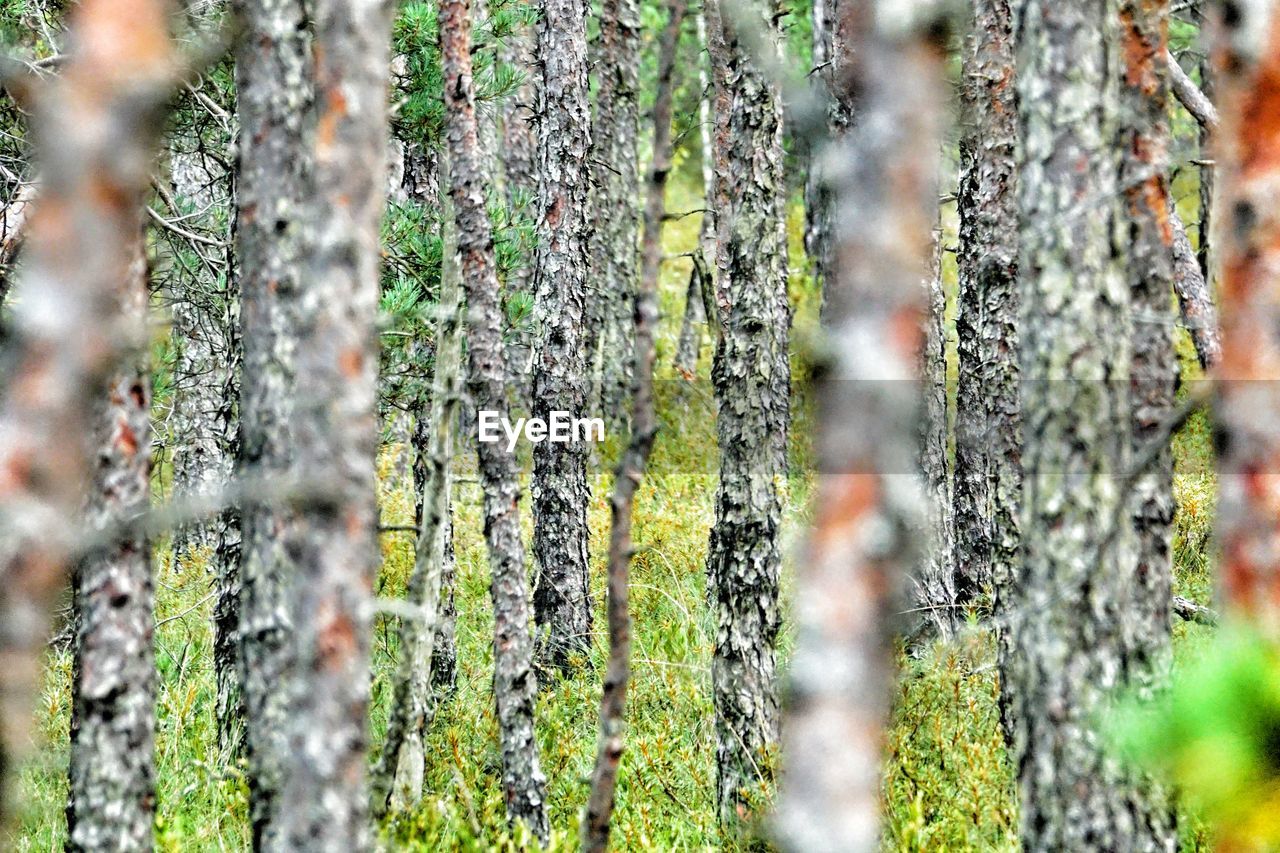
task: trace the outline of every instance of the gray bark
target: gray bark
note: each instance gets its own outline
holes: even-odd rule
[[[307,149],[306,120],[313,99],[312,44],[303,0],[240,0],[232,7],[244,23],[235,62],[239,127],[236,227],[240,279],[243,368],[240,399],[240,445],[236,471],[240,478],[285,477],[291,471],[295,385],[296,305],[301,296],[311,158]],[[285,546],[292,513],[287,508],[249,499],[243,504],[238,614],[233,616],[235,583],[222,584],[216,610],[222,623],[236,628],[240,643],[239,664],[244,714],[251,819],[255,850],[279,846],[277,815],[287,753],[294,632],[288,593],[297,565]]]
[[[1068,5],[1046,0],[1032,0],[1025,7],[1018,66],[1024,152],[1020,182],[1023,293],[1020,359],[1024,391],[1022,571],[1011,589],[1012,653],[1002,660],[1001,682],[1014,722],[1012,753],[1018,771],[1022,844],[1027,850],[1169,849],[1168,814],[1106,754],[1094,724],[1111,691],[1128,683],[1133,656],[1126,633],[1137,565],[1137,542],[1122,482],[1132,457],[1133,410],[1130,384],[1133,343],[1130,310],[1131,290],[1122,259],[1127,247],[1117,138],[1121,105],[1120,14],[1114,0],[1094,0]]]
[[[519,29],[508,38],[503,49],[502,60],[522,74],[520,85],[500,105],[501,133],[502,144],[500,161],[504,190],[508,204],[515,210],[519,204],[532,205],[537,189],[537,147],[534,110],[537,72],[532,54],[534,38],[532,28],[521,24]],[[507,345],[509,368],[526,396],[532,353],[529,329],[523,326],[512,331]],[[516,294],[530,294],[532,289],[532,259],[527,258],[509,272],[505,285],[507,300]]]
[[[1200,263],[1199,257],[1171,200],[1169,210],[1169,218],[1173,233],[1174,290],[1177,296],[1182,322],[1190,333],[1201,368],[1208,370],[1220,360],[1222,347],[1217,308]]]
[[[903,586],[918,554],[919,494],[914,476],[918,458],[919,400],[915,393],[919,362],[917,321],[937,207],[937,166],[944,112],[947,30],[946,3],[914,3],[908,15],[888,15],[904,8],[895,0],[841,4],[835,49],[837,96],[856,120],[823,154],[831,162],[833,265],[824,324],[830,339],[830,359],[816,378],[818,479],[814,523],[797,575],[795,610],[797,645],[790,672],[777,831],[785,850],[868,853],[881,849],[878,830],[881,778],[882,735],[894,689],[891,616],[895,590]]]
[[[150,850],[155,807],[153,758],[156,676],[152,638],[154,619],[150,543],[144,535],[131,535],[90,554],[77,569],[74,594],[77,637],[74,660],[67,819],[69,851]],[[138,345],[109,383],[109,392],[97,408],[95,431],[96,462],[86,514],[89,524],[100,529],[116,520],[136,517],[149,509],[151,462],[150,386],[145,347]],[[135,346],[145,342],[149,289],[140,222],[130,246],[136,257],[119,288],[119,313],[132,324]]]
[[[829,274],[830,246],[830,190],[821,159],[808,151],[808,168],[804,190],[805,221],[804,248],[815,277],[821,286]],[[813,0],[811,12],[812,46],[810,81],[816,102],[829,108],[831,97],[827,85],[830,75],[832,40],[830,16],[835,9],[835,0]]]
[[[787,475],[786,437],[789,425],[790,374],[788,344],[791,315],[787,297],[787,256],[780,92],[752,54],[753,32],[739,32],[738,16],[749,17],[741,26],[760,28],[767,49],[777,44],[776,8],[761,0],[727,16],[718,2],[706,5],[709,50],[716,90],[716,147],[719,242],[715,288],[720,330],[712,372],[716,395],[720,474],[707,562],[708,590],[717,626],[712,668],[712,687],[716,714],[717,812],[725,831],[736,832],[760,802],[758,790],[769,781],[779,722],[774,646],[779,626],[778,585],[780,562],[781,482]]]
[[[524,821],[536,837],[545,841],[548,833],[545,792],[546,780],[541,772],[534,730],[536,687],[519,508],[519,475],[516,457],[501,443],[477,443],[494,609],[494,687],[502,762],[502,781],[507,814],[512,822]],[[477,410],[508,411],[509,404],[492,225],[485,204],[489,178],[488,168],[479,151],[470,55],[470,24],[468,0],[442,0],[440,7],[442,62],[447,119],[446,136],[452,164],[449,190],[454,203],[463,278],[468,308],[468,391]]]
[[[533,271],[536,335],[533,386],[533,417],[548,419],[551,411],[566,411],[580,417],[587,405],[588,361],[586,328],[591,315],[588,283],[590,226],[588,155],[592,147],[588,99],[586,20],[590,5],[584,0],[543,0],[537,31],[536,60],[540,68],[538,92],[538,195],[537,244]],[[586,472],[588,449],[584,443],[543,442],[535,445],[532,490],[534,522],[533,552],[536,574],[534,605],[539,665],[564,670],[575,656],[585,655],[591,647],[592,608],[589,595],[587,506],[589,499]]]

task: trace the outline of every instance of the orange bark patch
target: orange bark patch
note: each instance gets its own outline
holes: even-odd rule
[[[322,609],[320,629],[318,633],[318,654],[322,668],[330,672],[342,670],[355,654],[356,646],[356,637],[355,624],[348,614],[334,605],[330,604]]]
[[[331,146],[336,135],[338,124],[347,115],[347,105],[345,97],[337,86],[327,89],[325,100],[325,108],[319,118],[317,125],[317,140],[319,147],[324,148]]]
[[[339,362],[339,367],[342,374],[350,379],[355,379],[360,375],[364,362],[363,354],[359,348],[351,348],[346,350],[340,355]]]
[[[1257,75],[1242,104],[1238,134],[1242,156],[1242,175],[1247,179],[1280,169],[1280,15],[1273,20],[1267,47],[1263,51]]]
[[[876,475],[864,473],[831,474],[824,479],[814,532],[814,542],[820,548],[824,548],[846,535],[849,528],[871,512],[878,504],[880,496],[879,480]]]
[[[1137,89],[1147,95],[1155,95],[1159,90],[1159,79],[1155,69],[1155,59],[1157,47],[1148,40],[1129,10],[1123,10],[1120,15],[1122,25],[1121,44],[1126,86]]]

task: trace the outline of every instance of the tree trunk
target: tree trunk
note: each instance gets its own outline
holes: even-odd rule
[[[786,478],[790,387],[788,352],[790,309],[787,297],[787,253],[780,93],[752,54],[750,33],[741,33],[717,1],[706,6],[710,56],[715,80],[719,226],[716,296],[721,332],[712,369],[718,409],[717,428],[721,460],[715,522],[710,538],[708,558],[708,595],[713,605],[717,627],[712,669],[712,687],[716,713],[717,803],[721,824],[731,835],[761,806],[760,786],[768,784],[779,730],[774,647],[779,625],[778,588],[780,561],[781,485]],[[767,2],[750,3],[752,21],[777,20]],[[769,46],[776,44],[778,31],[772,23],[765,37]]]
[[[365,781],[373,581],[378,559],[375,456],[377,448],[377,317],[380,287],[380,224],[384,203],[392,6],[378,0],[316,0],[313,7],[315,35],[314,185],[306,231],[308,280],[297,311],[295,442],[297,472],[324,482],[325,501],[300,514],[286,537],[298,563],[291,595],[297,672],[289,723],[289,753],[280,811],[282,844],[292,849],[352,851],[369,847],[368,793]]]
[[[920,515],[916,485],[907,473],[917,469],[919,406],[915,383],[919,362],[920,297],[937,210],[937,162],[944,114],[947,20],[938,16],[946,4],[915,4],[913,14],[892,16],[895,26],[880,28],[901,5],[896,0],[841,4],[835,45],[836,96],[856,121],[823,155],[831,164],[833,263],[824,326],[832,337],[832,359],[816,377],[818,477],[814,526],[798,569],[795,605],[797,645],[790,672],[784,749],[785,769],[778,810],[778,832],[785,850],[877,851],[882,737],[894,688],[891,615],[895,589],[903,586],[920,550],[914,538]]]
[[[535,80],[537,76],[532,54],[534,37],[530,26],[522,23],[504,42],[501,60],[522,75],[520,85],[500,104],[502,147],[500,161],[506,199],[512,210],[529,214],[537,191],[537,160],[534,105],[536,98]],[[522,397],[527,397],[532,348],[526,320],[518,329],[512,330],[507,346],[509,370],[520,388]],[[531,259],[523,256],[520,263],[509,272],[504,286],[508,303],[515,297],[531,295]]]
[[[9,830],[19,801],[12,786],[19,762],[28,755],[30,706],[38,691],[41,658],[49,634],[49,610],[64,587],[76,544],[67,519],[79,519],[94,462],[88,439],[95,412],[123,358],[140,346],[134,317],[120,317],[119,293],[136,258],[140,210],[172,85],[175,62],[164,3],[144,0],[131,4],[127,27],[112,0],[86,0],[73,9],[71,33],[60,75],[33,85],[32,136],[44,170],[40,198],[28,222],[25,260],[6,348],[0,404],[0,504],[0,680],[0,837]],[[130,607],[146,604],[141,594],[130,598]]]
[[[971,608],[986,588],[994,587],[998,630],[1003,630],[1002,594],[1013,572],[1019,545],[1017,518],[1020,472],[1018,352],[1018,234],[1017,185],[1018,101],[1015,85],[1015,41],[1010,0],[973,0],[973,31],[963,50],[961,92],[965,119],[960,148],[961,171],[957,199],[960,227],[956,329],[958,354],[954,483],[956,604]]]
[[[640,218],[637,199],[639,186],[637,141],[640,35],[640,5],[638,0],[602,0],[597,70],[598,80],[592,136],[592,203],[594,212],[610,212],[600,217],[593,232],[590,250],[591,276],[596,288],[595,305],[589,307],[600,328],[600,403],[603,416],[612,431],[627,430],[626,398],[631,384],[634,327],[633,320],[637,266],[637,246]]]
[[[1023,295],[1021,335],[1024,435],[1021,573],[1011,590],[1012,653],[1002,660],[1001,680],[1014,721],[1013,756],[1018,772],[1023,846],[1029,850],[1167,849],[1170,817],[1105,753],[1093,725],[1111,691],[1129,682],[1135,656],[1127,643],[1138,545],[1122,483],[1133,455],[1131,290],[1121,257],[1128,246],[1119,196],[1120,160],[1114,141],[1120,131],[1120,14],[1113,0],[1094,0],[1068,5],[1046,0],[1032,0],[1025,7],[1018,66],[1024,154],[1020,183]]]
[[[312,158],[307,150],[306,122],[313,96],[312,49],[306,5],[300,0],[237,0],[234,9],[244,23],[235,63],[240,138],[236,194],[236,231],[240,279],[243,368],[240,399],[240,444],[236,475],[242,479],[281,478],[291,472],[295,386],[296,312],[304,284],[301,268],[308,250],[304,240]],[[276,818],[288,747],[293,643],[289,590],[297,566],[285,545],[292,511],[249,495],[243,503],[238,617],[231,614],[236,583],[228,576],[215,610],[219,623],[237,629],[252,828],[255,850],[281,845]]]
[[[591,147],[588,96],[586,21],[589,5],[583,0],[543,0],[537,31],[537,54],[542,71],[538,92],[538,216],[534,282],[537,335],[534,360],[533,416],[546,420],[554,410],[581,417],[587,404],[588,359],[585,328],[591,315],[588,296],[589,184],[587,160]],[[534,598],[538,660],[545,668],[566,669],[574,656],[586,655],[591,646],[592,609],[589,595],[587,506],[589,499],[586,471],[588,448],[581,442],[561,443],[545,441],[535,445],[532,487],[534,522],[533,552],[536,570]]]
[[[807,171],[804,189],[805,224],[804,237],[804,248],[815,278],[821,288],[829,275],[830,227],[830,190],[820,155],[823,149],[806,146]],[[827,85],[830,76],[832,38],[829,17],[835,10],[835,0],[816,0],[812,0],[811,19],[812,38],[811,59],[809,74],[814,101],[828,110],[832,97]]]
[[[76,573],[74,615],[77,637],[74,662],[67,817],[69,851],[150,850],[155,809],[153,754],[155,719],[156,672],[152,642],[154,619],[150,544],[145,535],[132,534],[96,550],[83,560]],[[109,383],[109,394],[97,408],[95,436],[96,464],[86,515],[91,525],[100,530],[120,520],[135,518],[149,510],[151,463],[150,385],[145,346],[150,293],[140,219],[130,245],[135,259],[119,287],[119,312],[132,327],[130,337],[135,349]]]
[[[525,822],[536,837],[545,842],[548,834],[544,777],[540,768],[534,729],[536,688],[519,511],[519,479],[517,460],[504,443],[477,443],[478,465],[484,500],[485,525],[494,607],[494,686],[502,761],[502,780],[508,819]],[[441,48],[446,110],[446,138],[451,158],[450,193],[454,202],[463,280],[468,306],[468,388],[476,410],[506,412],[509,404],[492,225],[486,206],[489,171],[478,150],[470,49],[469,0],[442,0],[440,7]]]
[[[1273,641],[1280,635],[1280,568],[1274,556],[1280,549],[1280,441],[1275,430],[1280,401],[1280,296],[1274,272],[1280,259],[1280,213],[1273,198],[1280,175],[1280,128],[1273,120],[1280,107],[1280,89],[1274,83],[1280,73],[1280,2],[1270,0],[1231,8],[1217,3],[1218,33],[1214,54],[1223,124],[1217,155],[1223,216],[1221,245],[1223,354],[1217,372],[1216,418],[1221,430],[1219,529],[1222,555],[1221,593],[1227,610],[1251,620],[1258,630]]]
[[[662,36],[655,94],[653,152],[645,203],[641,278],[634,307],[634,338],[636,359],[632,395],[632,427],[630,444],[615,468],[608,561],[608,612],[610,651],[602,691],[598,745],[586,815],[582,849],[602,853],[607,850],[618,768],[624,747],[624,712],[630,672],[631,622],[629,607],[629,582],[632,553],[632,519],[635,494],[641,483],[658,428],[653,395],[654,341],[658,317],[658,286],[662,255],[661,237],[667,180],[671,165],[671,128],[675,65],[686,8],[684,0],[671,0],[668,22]]]

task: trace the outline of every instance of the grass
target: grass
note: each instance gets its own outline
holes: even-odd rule
[[[648,476],[637,498],[632,604],[635,622],[634,673],[628,708],[629,735],[619,778],[613,838],[618,849],[695,850],[721,846],[714,811],[714,738],[709,669],[714,633],[705,599],[704,562],[716,483],[714,407],[708,382],[677,380],[671,369],[690,261],[681,258],[663,266],[659,344],[661,431]],[[1016,849],[1017,808],[1012,774],[999,732],[995,703],[998,687],[990,635],[976,628],[953,644],[934,646],[903,660],[898,699],[886,745],[884,844],[895,850]],[[156,756],[158,783],[157,847],[162,850],[240,850],[248,848],[247,787],[242,766],[220,766],[214,745],[208,565],[203,554],[176,565],[163,541],[156,549],[158,690]],[[430,732],[425,799],[415,811],[393,817],[379,829],[386,844],[399,850],[524,850],[531,842],[505,831],[490,677],[492,657],[488,575],[476,484],[461,481],[455,498],[459,667],[458,692],[442,705]],[[554,832],[551,849],[574,850],[595,747],[598,699],[606,645],[602,632],[577,674],[543,685],[538,707],[538,736]],[[60,850],[63,842],[70,660],[64,651],[52,651],[38,713],[39,756],[21,771],[25,810],[16,848],[21,851]],[[1208,551],[1214,484],[1207,466],[1193,464],[1209,459],[1208,423],[1198,415],[1178,439],[1177,526],[1177,592],[1205,602],[1211,586]],[[807,516],[809,413],[802,396],[796,406],[791,474],[786,487],[786,552],[793,554]],[[591,550],[598,630],[603,631],[603,553],[608,530],[609,461],[618,450],[616,436],[600,450],[592,475]],[[371,732],[375,751],[382,740],[396,650],[392,624],[380,620],[374,638]],[[399,596],[412,563],[412,541],[405,535],[384,536],[379,595]],[[397,479],[390,449],[381,460],[380,502],[387,524],[409,523],[412,517],[410,485]],[[818,299],[798,260],[792,260],[797,341],[812,340]],[[690,250],[696,240],[699,219],[693,215],[669,223],[663,236],[668,255]],[[695,184],[683,179],[670,187],[669,209],[686,211],[701,205]],[[1193,658],[1207,631],[1178,624],[1178,659]],[[1203,825],[1184,820],[1184,849],[1207,846]],[[792,258],[801,259],[799,205],[792,205]],[[463,480],[475,477],[470,455],[460,455],[457,468]],[[779,656],[785,662],[791,639],[784,629]],[[704,341],[703,376],[711,347]]]

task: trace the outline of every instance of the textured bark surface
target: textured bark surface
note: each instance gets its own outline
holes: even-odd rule
[[[1023,568],[1011,591],[1013,653],[1002,660],[1001,683],[1014,720],[1013,757],[1018,770],[1022,844],[1028,850],[1169,849],[1168,810],[1148,798],[1106,755],[1094,722],[1109,692],[1127,682],[1130,660],[1128,621],[1135,574],[1137,544],[1123,483],[1132,454],[1130,288],[1121,254],[1128,246],[1119,182],[1120,77],[1126,75],[1118,6],[1111,0],[1094,0],[1068,5],[1045,0],[1032,0],[1026,6],[1018,54],[1024,154],[1020,182],[1023,293],[1021,343],[1024,424],[1022,530]]]
[[[590,203],[587,159],[591,146],[586,28],[589,5],[585,0],[543,0],[537,29],[538,99],[538,216],[534,274],[536,341],[534,355],[532,416],[548,420],[552,411],[565,411],[576,417],[585,416],[588,380],[587,328],[589,316],[588,259]],[[536,576],[534,600],[538,662],[544,667],[562,669],[590,649],[592,620],[587,561],[588,530],[586,514],[589,497],[586,475],[588,448],[583,442],[557,443],[546,441],[535,445],[532,490],[534,522],[533,552]]]
[[[236,473],[243,478],[285,477],[290,472],[295,379],[296,303],[300,297],[311,158],[307,148],[305,124],[313,96],[311,42],[303,0],[240,0],[232,7],[244,23],[235,63],[240,136],[236,196],[236,232],[240,278],[243,367],[240,401],[240,444]],[[275,820],[286,758],[293,630],[288,593],[296,563],[284,546],[291,513],[284,508],[248,499],[243,505],[238,614],[234,616],[236,583],[222,583],[215,612],[220,622],[238,631],[251,817],[255,848],[279,845]]]
[[[1275,120],[1280,103],[1280,2],[1270,1],[1218,8],[1215,62],[1223,123],[1217,154],[1224,222],[1221,243],[1223,354],[1217,372],[1217,416],[1220,427],[1220,537],[1222,553],[1221,593],[1228,609],[1249,618],[1271,640],[1280,635],[1280,424],[1274,415],[1280,408],[1280,281],[1274,273],[1280,260],[1280,212],[1273,201],[1280,186],[1280,127]]]
[[[874,851],[880,849],[878,830],[882,737],[893,689],[890,615],[894,588],[903,584],[920,552],[914,541],[920,510],[913,476],[918,458],[918,374],[922,288],[937,211],[936,175],[943,111],[946,32],[945,4],[916,4],[908,15],[889,15],[897,0],[841,5],[836,60],[840,65],[838,99],[853,110],[855,124],[826,155],[832,164],[834,263],[824,323],[830,336],[831,361],[816,379],[818,479],[813,529],[797,571],[795,610],[797,646],[790,673],[784,751],[785,764],[776,825],[784,848],[798,851]]]
[[[534,33],[530,26],[523,24],[504,42],[501,59],[522,75],[520,86],[503,100],[500,109],[502,146],[499,159],[506,198],[513,209],[522,198],[527,204],[526,213],[530,213],[537,188],[537,147],[534,109],[537,72],[533,60]],[[511,332],[507,344],[509,369],[520,386],[523,395],[527,397],[532,348],[528,327]],[[527,260],[509,271],[505,284],[505,293],[508,301],[514,294],[531,294],[532,263]]]
[[[439,604],[435,626],[435,637],[432,645],[430,675],[431,683],[439,693],[449,693],[455,688],[457,675],[456,606],[455,602],[456,564],[453,537],[451,494],[443,514],[443,541],[444,555],[441,570]],[[435,466],[432,446],[435,433],[429,399],[415,414],[413,471],[416,500],[414,525],[421,531],[429,492],[428,482]],[[453,393],[461,394],[461,358],[455,362],[456,382]],[[450,225],[447,234],[456,246],[456,226]],[[462,403],[460,398],[448,420],[452,424]],[[456,308],[457,323],[461,323],[463,307],[460,303]],[[447,197],[447,183],[442,189],[441,198]],[[460,267],[451,274],[460,277]],[[442,210],[447,202],[442,201]],[[450,212],[448,221],[453,220]],[[456,247],[453,256],[456,260]]]
[[[637,266],[637,245],[640,228],[638,154],[637,148],[640,47],[640,0],[602,0],[596,69],[598,81],[592,137],[592,211],[610,213],[597,219],[590,243],[591,281],[594,292],[589,308],[599,327],[600,409],[612,432],[625,431],[634,349],[634,312]]]
[[[494,687],[502,762],[502,779],[507,815],[512,822],[523,821],[540,840],[548,836],[544,777],[540,767],[534,730],[536,691],[524,555],[518,503],[520,495],[518,462],[504,443],[477,443],[494,611]],[[490,172],[479,152],[470,53],[469,0],[441,0],[440,13],[447,116],[446,139],[452,160],[449,190],[454,203],[463,280],[467,300],[468,390],[477,410],[507,411],[509,404],[492,224],[485,204]]]
[[[1181,319],[1191,336],[1201,368],[1208,369],[1217,364],[1221,357],[1221,335],[1217,308],[1201,267],[1197,253],[1191,243],[1184,224],[1171,201],[1169,215],[1173,236],[1174,289],[1178,300]]]
[[[154,619],[150,544],[145,536],[132,536],[102,548],[84,559],[76,571],[74,620],[78,629],[72,677],[67,850],[79,851],[151,849],[155,804],[153,757],[156,675],[152,638]],[[150,384],[144,347],[137,346],[110,382],[107,395],[97,408],[95,430],[96,463],[86,514],[89,524],[99,529],[119,520],[135,518],[149,509],[151,464]],[[132,327],[130,338],[136,346],[145,342],[149,289],[140,220],[130,246],[136,258],[118,287],[120,314]]]
[[[1001,588],[1007,584],[1018,554],[1017,504],[1019,495],[1020,463],[1018,360],[1018,222],[1017,195],[1018,94],[1015,82],[1015,45],[1012,4],[1007,0],[973,0],[973,30],[963,52],[961,89],[965,123],[960,145],[961,170],[957,206],[960,221],[956,328],[958,357],[956,404],[954,482],[956,604],[972,607],[985,588],[993,586],[997,625],[1003,620]]]
[[[781,485],[786,476],[786,437],[789,424],[790,370],[788,355],[790,316],[786,284],[787,262],[780,92],[752,56],[753,33],[738,32],[737,14],[750,16],[743,26],[761,28],[769,45],[777,43],[776,9],[762,0],[728,15],[719,3],[707,4],[708,43],[716,92],[715,139],[718,170],[719,245],[717,258],[716,301],[721,330],[712,371],[718,408],[717,431],[720,454],[720,480],[707,560],[708,592],[715,613],[716,635],[711,684],[716,714],[717,794],[719,821],[731,834],[756,811],[761,786],[769,783],[779,721],[774,646],[779,626],[778,587],[780,560]]]
[[[630,672],[631,630],[629,603],[630,564],[632,557],[632,518],[635,493],[641,484],[658,427],[653,394],[653,376],[656,353],[654,338],[658,321],[658,287],[662,256],[661,238],[667,180],[671,165],[671,130],[675,64],[686,7],[685,0],[671,0],[668,21],[661,38],[654,110],[653,160],[649,172],[645,202],[641,277],[636,294],[633,314],[635,363],[632,387],[631,440],[615,469],[614,491],[611,499],[612,519],[607,560],[609,653],[602,691],[598,745],[584,824],[583,851],[607,851],[618,769],[624,746],[624,713]]]
[[[820,283],[826,281],[830,265],[830,189],[823,171],[821,158],[814,156],[817,151],[809,150],[804,193],[805,221],[804,248],[815,275]],[[831,78],[832,35],[830,17],[836,10],[835,0],[812,0],[811,19],[812,34],[810,80],[815,100],[829,107],[831,99],[828,82]]]
[[[421,800],[425,762],[425,734],[434,712],[437,650],[446,614],[446,575],[452,574],[450,507],[450,468],[454,421],[461,391],[462,307],[461,273],[457,256],[457,227],[453,208],[446,191],[441,198],[442,259],[433,383],[430,412],[420,412],[418,430],[430,434],[416,464],[423,469],[422,499],[415,521],[420,531],[415,550],[415,563],[406,587],[406,599],[413,612],[402,619],[398,634],[400,657],[393,682],[393,696],[382,754],[373,776],[373,807],[379,816],[388,809],[411,810]],[[444,652],[453,676],[456,672],[456,649]],[[448,186],[448,160],[444,157],[444,183]],[[453,25],[455,20],[442,16],[441,20]]]
[[[297,471],[325,483],[326,501],[300,514],[286,537],[298,564],[291,595],[297,669],[289,725],[289,754],[279,816],[282,844],[289,849],[356,851],[369,847],[368,793],[365,779],[373,580],[378,561],[375,456],[377,448],[377,317],[380,283],[380,225],[384,202],[392,5],[381,0],[315,0],[312,8],[315,32],[314,194],[308,211],[306,281],[297,308],[295,443]]]
[[[119,293],[135,261],[142,196],[149,182],[155,147],[176,70],[164,3],[148,0],[86,0],[72,11],[72,25],[61,73],[32,91],[31,132],[44,172],[40,198],[29,216],[25,260],[6,344],[3,392],[0,404],[0,532],[0,836],[6,832],[19,802],[12,786],[16,762],[28,754],[31,701],[39,692],[41,658],[49,633],[48,613],[65,584],[74,544],[68,519],[79,518],[93,465],[90,424],[121,358],[140,346],[133,318],[120,319]]]

